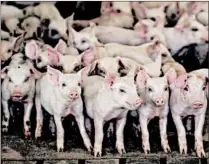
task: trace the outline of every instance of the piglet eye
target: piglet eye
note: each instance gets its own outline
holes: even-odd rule
[[[206,89],[206,85],[204,85],[203,88],[204,91]]]
[[[9,78],[9,82],[12,82],[12,80],[13,79]]]
[[[196,28],[192,28],[191,30],[196,32],[197,31],[199,30]]]
[[[120,89],[121,94],[122,93],[126,93],[124,89]]]
[[[154,91],[150,88],[148,88],[148,91],[150,92]]]
[[[9,48],[7,52],[9,53],[13,50],[10,49]]]
[[[153,35],[150,39],[151,40],[155,39],[154,38]]]
[[[117,13],[121,13],[121,10],[119,9],[116,10]]]
[[[26,82],[28,81],[30,77],[28,77],[23,81]]]
[[[84,44],[85,42],[86,44],[86,40],[85,40],[80,41]]]
[[[166,57],[168,55],[163,53],[162,56],[162,57]]]
[[[78,86],[81,86],[81,83],[79,81]]]
[[[153,17],[149,18],[153,21],[155,21],[157,20]]]
[[[62,87],[65,87],[67,85],[64,83],[62,83]]]
[[[165,87],[164,90],[167,91],[168,91],[168,87]]]

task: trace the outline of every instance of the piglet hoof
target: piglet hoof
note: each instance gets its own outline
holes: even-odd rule
[[[87,148],[88,152],[92,153],[93,151],[93,147],[92,146],[88,146]]]
[[[31,133],[29,132],[26,133],[25,131],[25,139],[30,139],[31,137]]]
[[[150,147],[147,143],[146,145],[143,145],[143,149],[145,154],[150,154]]]
[[[57,152],[64,152],[64,148],[62,147],[58,148],[57,147]]]
[[[2,133],[4,134],[8,134],[8,127],[4,125],[2,127]]]
[[[101,152],[95,152],[94,155],[96,157],[101,157]]]
[[[187,152],[187,148],[186,143],[184,144],[180,144],[180,154],[185,154],[186,156]]]
[[[204,151],[203,146],[202,144],[196,144],[196,153],[199,158],[204,157],[206,156]]]
[[[170,147],[168,145],[164,145],[163,148],[164,152],[166,153],[170,153],[171,151]]]
[[[120,148],[122,149],[117,149],[120,155],[126,154],[126,152],[124,148]]]

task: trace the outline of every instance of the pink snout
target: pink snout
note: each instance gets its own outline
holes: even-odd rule
[[[20,101],[22,98],[23,97],[21,92],[19,91],[21,90],[17,90],[13,93],[12,98],[14,101]]]
[[[165,103],[164,99],[160,97],[155,100],[155,104],[158,106],[163,106]]]
[[[70,98],[72,99],[76,99],[80,96],[79,95],[77,91],[71,91],[70,94]]]
[[[143,104],[144,103],[143,100],[139,99],[136,101],[136,105],[139,106]]]
[[[199,109],[203,107],[203,103],[199,101],[195,102],[192,104],[194,109]]]

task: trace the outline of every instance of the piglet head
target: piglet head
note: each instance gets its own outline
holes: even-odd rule
[[[47,76],[50,83],[56,87],[57,87],[63,97],[73,101],[79,98],[81,93],[81,76],[78,74],[64,74],[62,73],[58,70],[54,69],[49,66],[47,66]]]

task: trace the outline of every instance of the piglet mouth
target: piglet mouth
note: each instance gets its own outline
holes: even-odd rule
[[[23,96],[19,95],[13,95],[12,98],[13,101],[21,101],[23,98]]]

